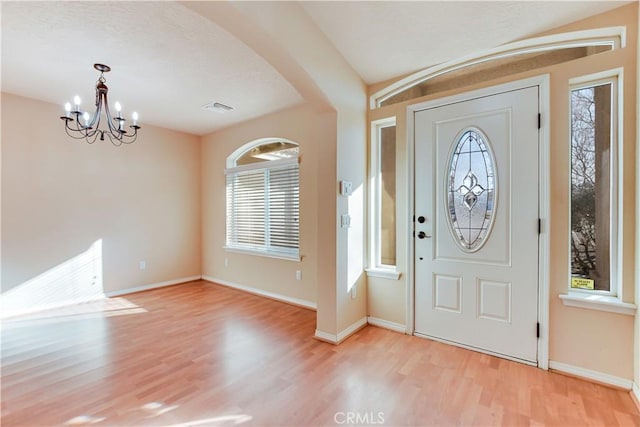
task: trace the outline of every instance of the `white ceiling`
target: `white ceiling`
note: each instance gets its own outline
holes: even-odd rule
[[[413,72],[475,52],[491,48],[619,7],[632,1],[590,1],[418,1],[326,2],[318,1],[301,3],[306,11],[362,78],[369,84],[379,82]]]
[[[238,39],[208,19],[176,2],[10,2],[2,1],[2,90],[62,105],[76,94],[82,96],[84,108],[90,106],[98,73],[91,67],[96,61],[112,66],[112,72],[106,74],[111,102],[120,101],[126,115],[137,109],[142,124],[152,124],[196,134],[205,134],[224,127],[304,102],[301,96],[268,62]],[[477,51],[490,48],[596,14],[631,2],[601,1],[534,2],[512,1],[486,2],[431,1],[415,2],[378,1],[356,2],[302,2],[302,7],[367,84],[374,83],[415,71]],[[199,108],[210,100],[233,106],[235,110],[223,115]],[[252,7],[261,7],[257,1]]]
[[[175,2],[6,2],[2,1],[2,90],[59,104],[63,113],[62,105],[78,93],[83,101],[83,107],[88,109],[95,96],[95,82],[99,75],[92,65],[97,62],[111,66],[112,71],[106,74],[110,102],[120,101],[126,118],[135,110],[139,113],[141,124],[148,123],[196,134],[204,134],[223,127],[303,102],[297,91],[266,61],[243,43],[207,19]],[[199,108],[211,100],[235,107],[233,112],[221,114]]]

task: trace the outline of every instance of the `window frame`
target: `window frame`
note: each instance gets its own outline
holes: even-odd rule
[[[397,270],[397,233],[396,236],[396,262],[394,265],[382,264],[381,250],[382,244],[382,239],[381,235],[382,227],[382,177],[381,173],[382,167],[381,156],[382,152],[381,147],[381,129],[389,127],[396,127],[396,144],[397,142],[397,121],[395,116],[377,120],[371,122],[370,147],[369,188],[369,245],[368,268],[366,268],[367,275],[371,277],[377,277],[395,280],[399,280],[400,274]],[[397,193],[396,195],[396,212],[397,210]]]
[[[225,180],[225,244],[223,248],[227,251],[295,261],[300,262],[300,199],[298,195],[298,245],[295,249],[275,248],[270,246],[270,238],[269,193],[268,189],[271,171],[289,167],[295,164],[298,174],[298,189],[300,185],[300,172],[299,168],[300,158],[300,152],[293,158],[287,159],[271,160],[236,166],[236,161],[248,151],[258,146],[280,141],[294,144],[299,148],[299,143],[282,138],[262,138],[243,145],[230,154],[226,159]],[[264,172],[265,201],[264,246],[233,243],[229,241],[229,213],[228,177],[252,172]]]
[[[370,95],[369,100],[370,110],[383,108],[382,103],[394,96],[437,76],[469,66],[484,62],[516,56],[523,53],[538,52],[546,52],[571,47],[584,47],[608,45],[614,50],[626,47],[626,28],[622,26],[608,27],[555,34],[517,41],[483,51],[451,61],[440,64],[421,70],[395,82]]]
[[[571,95],[573,91],[608,84],[612,84],[611,101],[611,112],[610,197],[610,236],[609,249],[610,291],[598,290],[577,289],[571,287],[571,232],[570,228],[567,237],[568,260],[567,293],[559,295],[564,304],[569,306],[593,309],[624,314],[633,314],[636,305],[623,302],[622,266],[623,200],[623,100],[623,68],[614,69],[569,79],[568,92],[568,125],[569,133],[568,150],[569,168],[568,181],[569,201],[567,213],[567,224],[571,225],[571,173],[572,147],[571,134],[572,106]]]

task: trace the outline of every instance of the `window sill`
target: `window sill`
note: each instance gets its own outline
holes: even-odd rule
[[[387,279],[392,280],[399,280],[401,273],[393,269],[370,268],[365,270],[368,277],[374,277]]]
[[[611,296],[599,295],[587,293],[570,293],[566,294],[559,294],[559,297],[562,301],[564,305],[574,307],[603,311],[633,316],[636,314],[637,306],[634,304],[622,302],[619,298]]]
[[[297,262],[301,262],[301,258],[299,255],[287,254],[272,251],[233,247],[227,246],[222,247],[229,252],[260,256],[291,261]]]

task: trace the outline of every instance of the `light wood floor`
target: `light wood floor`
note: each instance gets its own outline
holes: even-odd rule
[[[2,426],[73,425],[117,426],[143,426],[348,425],[349,420],[360,425],[417,426],[481,425],[640,426],[640,416],[627,393],[466,350],[369,326],[337,347],[313,339],[316,313],[204,282],[193,283],[156,290],[3,322],[2,329]]]

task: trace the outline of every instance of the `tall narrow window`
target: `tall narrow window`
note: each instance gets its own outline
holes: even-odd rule
[[[370,230],[371,258],[368,269],[391,270],[395,271],[396,261],[396,131],[395,118],[374,122],[372,126],[370,189]]]
[[[248,144],[229,157],[226,171],[227,205],[227,225],[226,248],[288,258],[299,258],[299,181],[298,146],[292,142],[270,139]]]
[[[379,188],[380,200],[380,265],[396,266],[396,153],[396,126],[381,127],[380,132],[380,184]]]
[[[616,146],[617,136],[615,124],[615,110],[616,80],[610,80],[586,84],[572,88],[570,97],[571,101],[571,234],[570,238],[571,252],[571,288],[615,293],[616,287],[612,285],[612,262],[615,258],[617,196]]]

